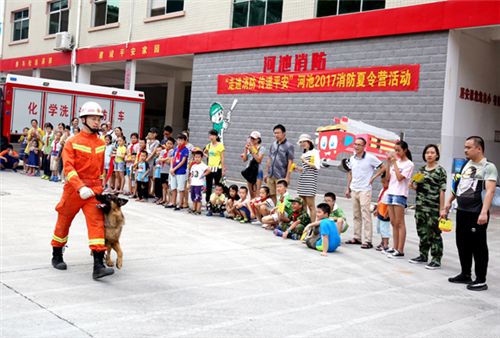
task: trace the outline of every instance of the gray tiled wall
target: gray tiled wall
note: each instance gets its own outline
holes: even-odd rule
[[[300,133],[310,133],[313,137],[317,127],[329,125],[334,117],[344,116],[390,130],[398,134],[404,131],[414,158],[416,168],[423,165],[421,153],[427,143],[440,143],[446,55],[447,51],[448,31],[428,33],[288,46],[212,53],[195,55],[194,60],[189,127],[191,131],[191,144],[202,147],[208,143],[207,131],[212,127],[209,116],[209,106],[216,101],[222,103],[227,111],[236,95],[217,95],[217,75],[222,74],[262,72],[264,56],[305,53],[309,54],[309,70],[311,62],[311,54],[315,52],[326,52],[326,69],[367,66],[383,66],[405,64],[421,64],[419,88],[417,92],[383,92],[260,94],[241,94],[237,96],[239,103],[232,117],[231,125],[225,135],[227,177],[233,179],[242,180],[240,172],[244,167],[241,156],[247,136],[253,130],[261,131],[266,149],[274,140],[271,128],[281,122],[287,129],[287,138],[295,144]],[[332,167],[320,171],[318,194],[330,190],[343,197],[348,175]],[[299,173],[292,173],[292,186],[295,188]],[[301,148],[296,146],[296,163],[299,163]],[[373,188],[377,192],[380,187],[378,183]]]

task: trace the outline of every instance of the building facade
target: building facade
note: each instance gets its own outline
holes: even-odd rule
[[[455,158],[463,158],[464,137],[477,134],[485,138],[487,158],[500,165],[500,4],[496,1],[327,1],[283,0],[253,1],[231,0],[200,1],[180,0],[123,1],[113,0],[24,2],[7,0],[5,6],[3,52],[0,70],[3,74],[11,73],[131,89],[144,90],[146,97],[146,127],[170,124],[178,131],[189,127],[193,145],[204,146],[208,141],[207,131],[212,127],[208,109],[213,102],[220,102],[228,109],[235,97],[239,102],[224,137],[227,153],[228,177],[238,180],[244,166],[240,158],[247,135],[253,130],[259,130],[267,147],[273,142],[272,127],[280,122],[286,126],[288,139],[295,143],[300,133],[317,134],[319,148],[321,143],[318,127],[333,126],[337,117],[360,122],[406,139],[410,146],[417,167],[423,164],[421,153],[426,144],[435,143],[441,146],[441,163],[450,174]],[[320,190],[344,191],[347,175],[333,166],[320,171]],[[71,34],[72,50],[55,52],[56,33],[65,31]],[[283,87],[283,79],[296,80],[319,76],[317,84],[297,83],[293,91]],[[401,76],[407,66],[418,67],[410,81],[416,88],[406,88]],[[253,89],[245,91],[235,83],[230,87],[220,79],[239,81],[254,79]],[[321,77],[333,80],[334,72],[336,80],[345,75],[344,83],[321,84]],[[280,84],[263,82],[271,77],[274,81],[279,77]],[[368,79],[372,72],[376,79],[372,87]],[[296,163],[302,151],[296,146]],[[299,176],[293,174],[292,186]],[[392,86],[398,80],[399,88]]]

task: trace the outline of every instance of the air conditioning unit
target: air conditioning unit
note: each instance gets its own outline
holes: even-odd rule
[[[71,33],[67,32],[58,32],[60,33],[56,33],[55,44],[54,50],[61,51],[68,51],[72,50],[73,45],[71,44],[72,37]]]

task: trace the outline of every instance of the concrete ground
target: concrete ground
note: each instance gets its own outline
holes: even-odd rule
[[[124,251],[124,265],[111,276],[95,281],[91,278],[92,259],[89,253],[85,222],[81,212],[74,220],[65,254],[68,270],[60,271],[51,267],[51,239],[56,217],[54,209],[62,193],[62,185],[6,171],[0,173],[1,237],[1,337],[323,337],[500,337],[499,289],[500,219],[491,220],[488,231],[490,254],[488,277],[489,290],[480,292],[468,291],[464,285],[451,284],[446,279],[460,272],[453,232],[443,234],[445,251],[442,270],[427,271],[423,265],[408,264],[408,259],[418,255],[418,242],[412,212],[408,212],[406,220],[408,230],[405,260],[392,260],[374,250],[362,250],[357,246],[344,244],[334,253],[324,257],[297,241],[280,239],[259,226],[239,223],[217,217],[193,216],[154,205],[132,201],[123,207],[126,221],[121,240]],[[352,210],[349,200],[339,199],[339,203],[351,220]],[[343,241],[352,237],[352,226],[342,237]]]

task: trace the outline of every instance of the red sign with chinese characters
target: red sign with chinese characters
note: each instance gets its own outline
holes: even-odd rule
[[[280,93],[303,92],[336,92],[387,91],[418,91],[418,85],[420,65],[397,65],[395,66],[365,67],[323,70],[319,71],[263,73],[229,74],[218,76],[218,94]]]

